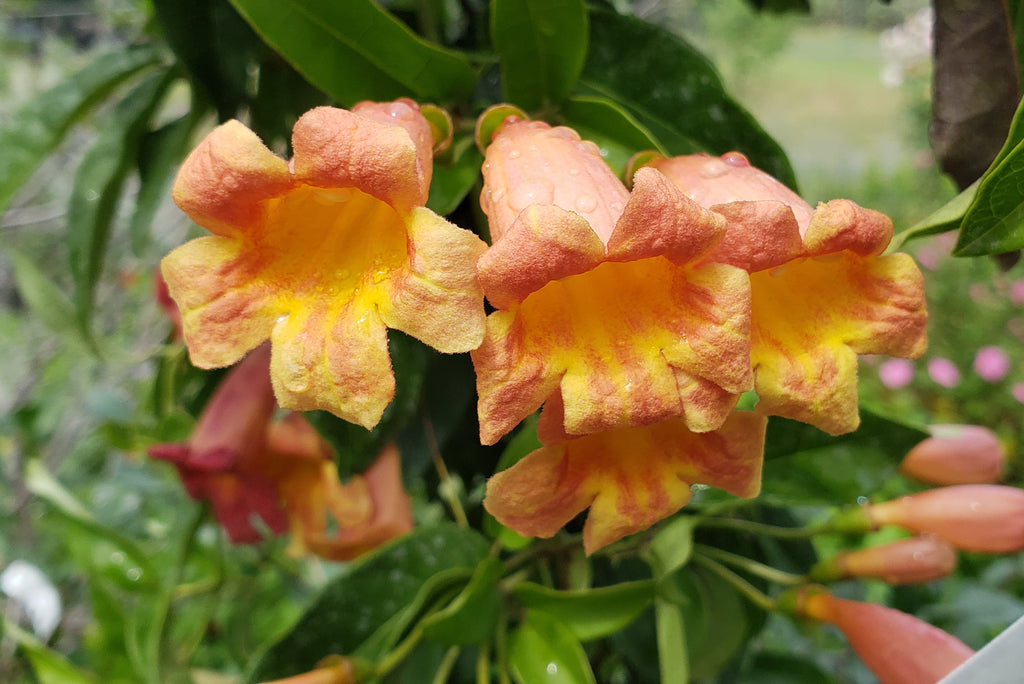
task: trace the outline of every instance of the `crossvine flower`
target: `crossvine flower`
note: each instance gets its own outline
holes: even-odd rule
[[[185,341],[194,364],[205,369],[230,365],[269,337],[273,348],[271,372],[279,405],[298,410],[325,409],[346,420],[372,428],[393,396],[394,382],[387,345],[387,327],[401,330],[445,353],[465,352],[479,345],[484,332],[484,310],[473,264],[486,246],[471,232],[458,228],[424,207],[432,174],[431,130],[415,102],[405,99],[389,103],[361,103],[349,111],[321,106],[306,113],[295,124],[292,141],[294,156],[289,162],[276,156],[247,127],[233,120],[215,129],[186,159],[173,188],[174,201],[197,223],[214,234],[180,246],[163,260],[162,268],[170,293],[181,309]]]

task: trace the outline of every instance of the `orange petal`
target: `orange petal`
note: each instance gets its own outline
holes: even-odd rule
[[[593,142],[581,140],[577,132],[565,127],[552,127],[543,122],[518,120],[510,118],[500,128],[487,149],[483,167],[484,187],[481,197],[481,207],[488,217],[492,241],[495,245],[512,227],[521,211],[532,205],[553,205],[581,215],[603,242],[607,241],[628,199],[628,191],[604,161],[597,146]]]
[[[520,213],[510,229],[480,258],[477,267],[481,285],[490,302],[497,308],[508,308],[551,281],[590,270],[604,259],[605,247],[587,221],[577,214],[553,205],[532,205]]]
[[[663,255],[676,264],[684,264],[702,256],[722,238],[725,224],[719,216],[702,208],[698,204],[681,193],[671,181],[658,171],[650,168],[642,168],[634,175],[634,187],[628,202],[608,241],[608,258],[613,261],[631,261]]]
[[[874,256],[882,253],[890,242],[893,234],[893,225],[888,217],[876,211],[862,208],[850,200],[839,199],[820,204],[814,213],[804,237],[806,253],[812,256],[830,254],[844,250],[848,250],[862,256]]]
[[[212,131],[186,159],[178,173],[172,192],[174,202],[197,223],[217,235],[234,236],[263,221],[267,213],[266,201],[289,191],[295,184],[285,161],[272,153],[255,134],[238,121],[231,120],[221,125]]]
[[[725,235],[712,254],[710,260],[739,267],[751,273],[776,267],[802,255],[805,250],[797,221],[793,211],[789,206],[774,200],[754,200],[715,205],[710,209],[725,218],[727,225]]]
[[[387,326],[406,332],[444,353],[460,353],[469,351],[479,346],[484,336],[485,320],[481,289],[477,282],[475,263],[486,248],[486,244],[471,232],[457,227],[425,208],[419,207],[412,211],[406,226],[408,238],[409,265],[407,269],[396,271],[389,281],[389,306],[378,306],[382,317]]]
[[[925,326],[926,318],[921,275],[909,256],[898,254],[882,257],[862,258],[848,251],[826,257],[795,260],[773,273],[761,272],[751,275],[753,306],[751,359],[755,369],[759,411],[811,423],[834,435],[854,430],[858,426],[856,371],[856,353],[889,354],[913,358],[922,354],[926,343]]]
[[[424,131],[429,138],[429,127],[417,108],[405,101],[363,107],[374,118],[345,110],[328,107],[318,107],[304,114],[294,125],[292,140],[294,155],[292,165],[296,178],[311,185],[327,188],[356,188],[393,207],[401,213],[426,203],[432,169],[430,156],[424,157],[406,126],[411,128],[418,139]],[[377,106],[392,109],[397,113],[392,124],[378,121],[380,112]]]
[[[701,434],[690,432],[681,421],[672,420],[645,427],[609,431],[542,448],[529,454],[510,469],[497,474],[488,482],[485,508],[501,522],[522,535],[549,537],[589,506],[590,513],[584,528],[584,544],[587,554],[647,527],[679,510],[690,498],[689,483],[701,483],[719,487],[737,496],[754,497],[759,491],[766,420],[751,413],[736,412],[717,431]]]
[[[327,410],[344,419],[370,429],[377,423],[394,393],[394,382],[387,345],[386,328],[375,310],[353,305],[338,312],[321,309],[294,312],[278,322],[272,334],[273,352],[271,370],[275,392],[282,407],[297,410]]]

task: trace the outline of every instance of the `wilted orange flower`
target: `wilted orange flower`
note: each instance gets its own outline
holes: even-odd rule
[[[948,576],[956,567],[957,557],[955,549],[947,542],[933,535],[922,535],[853,551],[844,551],[831,558],[818,563],[808,575],[816,582],[827,582],[854,577],[879,579],[892,584],[910,584],[927,582]]]
[[[649,164],[664,173],[687,195],[727,220],[726,234],[710,258],[740,267],[750,272],[752,295],[751,354],[759,411],[810,423],[834,435],[852,431],[858,427],[857,354],[884,354],[912,358],[922,355],[926,345],[926,313],[922,276],[910,256],[903,254],[882,255],[893,234],[892,222],[882,214],[862,208],[848,200],[833,200],[813,208],[775,179],[753,167],[742,154],[732,152],[717,158],[702,154],[655,160]]]
[[[357,667],[352,659],[339,656],[328,656],[322,660],[314,670],[282,679],[262,682],[262,684],[357,684],[359,680],[357,673]]]
[[[737,496],[752,498],[760,492],[766,419],[749,412],[734,412],[718,430],[699,434],[688,430],[682,420],[672,419],[649,426],[611,430],[550,445],[530,453],[512,467],[489,479],[484,506],[499,522],[525,536],[550,537],[582,511],[590,509],[584,529],[584,548],[588,554],[628,535],[644,529],[679,510],[691,497],[690,483],[710,484]]]
[[[264,456],[265,427],[277,408],[269,376],[270,350],[268,344],[259,347],[228,373],[209,400],[187,444],[163,444],[150,447],[149,456],[174,463],[188,494],[195,500],[208,500],[232,543],[255,543],[262,540],[262,535],[252,522],[253,515],[260,517],[271,531],[281,533],[287,529],[288,522],[280,503],[276,483],[259,470],[258,463]]]
[[[985,484],[998,482],[1005,462],[1005,452],[997,436],[990,430],[981,426],[967,425],[935,425],[930,428],[931,436],[918,444],[906,455],[900,465],[900,472],[923,482],[940,485],[969,484]]]
[[[780,598],[780,605],[798,615],[834,624],[846,637],[852,648],[883,684],[934,684],[972,656],[975,652],[954,636],[909,614],[890,608],[874,604],[837,598],[818,587],[807,587]]]
[[[701,432],[718,428],[752,382],[749,355],[749,283],[744,271],[709,257],[724,231],[725,220],[685,197],[660,172],[647,168],[637,173],[632,193],[615,177],[592,142],[583,142],[574,130],[510,117],[500,127],[486,151],[481,205],[488,217],[493,245],[478,261],[479,280],[489,301],[499,310],[488,317],[484,343],[472,353],[477,375],[481,440],[490,445],[547,401],[539,429],[544,442],[606,430],[650,425],[669,418],[680,418],[688,429]]]
[[[424,207],[432,173],[430,128],[414,102],[404,99],[389,103],[361,103],[349,111],[321,106],[303,115],[293,129],[294,157],[289,163],[271,153],[251,131],[235,120],[216,128],[185,161],[174,186],[174,200],[194,221],[215,234],[191,241],[168,255],[161,264],[171,294],[182,312],[185,339],[193,363],[203,369],[228,365],[269,337],[273,343],[272,377],[279,404],[296,410],[325,409],[368,428],[376,424],[395,391],[386,338],[386,327],[397,328],[444,352],[465,352],[477,346],[483,336],[484,312],[473,265],[485,246],[474,234],[456,227]]]

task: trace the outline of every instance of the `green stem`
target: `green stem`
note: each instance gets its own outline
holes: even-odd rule
[[[695,553],[692,558],[693,562],[703,566],[731,585],[749,600],[766,611],[773,611],[776,607],[775,601],[735,573],[709,557],[700,553]]]
[[[485,641],[479,645],[478,656],[476,666],[476,674],[477,684],[490,684],[491,680],[490,672],[491,668],[490,653],[490,644]]]
[[[376,678],[383,678],[398,666],[419,644],[423,637],[423,629],[421,624],[416,626],[406,639],[400,643],[377,664],[374,676]]]
[[[775,583],[791,586],[805,584],[809,579],[805,576],[786,572],[741,555],[713,547],[701,544],[695,544],[694,549],[706,556],[713,559],[736,567]]]
[[[457,523],[462,527],[469,527],[468,519],[463,508],[456,489],[441,455],[432,422],[428,416],[424,415],[422,420],[427,444],[440,480],[439,493],[448,505]]]
[[[697,523],[697,527],[733,529],[753,534],[769,536],[784,539],[801,539],[811,537],[824,532],[830,531],[830,526],[826,524],[794,528],[776,526],[743,519],[731,518],[705,518],[701,515]]]

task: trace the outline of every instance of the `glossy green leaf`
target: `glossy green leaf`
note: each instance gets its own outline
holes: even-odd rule
[[[109,120],[86,153],[76,172],[68,210],[67,239],[76,292],[75,303],[77,317],[84,330],[88,330],[93,303],[94,291],[102,273],[113,223],[124,183],[134,163],[137,145],[166,90],[175,77],[171,71],[150,76],[134,87],[116,106]]]
[[[964,216],[958,241],[953,253],[957,256],[977,256],[1007,252],[1024,247],[1024,142],[1020,142],[992,169],[985,174],[981,180],[972,204]]]
[[[442,216],[448,215],[456,209],[476,185],[480,175],[483,156],[477,148],[472,138],[467,136],[455,140],[450,152],[443,161],[435,160],[427,207]]]
[[[715,155],[734,150],[744,153],[752,163],[791,187],[795,187],[793,171],[782,149],[758,124],[753,117],[729,96],[712,64],[684,40],[667,30],[634,17],[619,15],[611,11],[595,9],[591,12],[590,49],[580,81],[579,92],[608,98],[630,113],[663,144],[669,154],[686,154],[702,149]]]
[[[0,147],[3,151],[3,162],[0,166],[0,214],[6,209],[12,197],[44,159],[56,148],[72,125],[124,80],[156,61],[156,52],[149,48],[135,48],[120,50],[100,57],[83,69],[69,77],[53,88],[38,95],[6,118],[0,125]]]
[[[688,563],[693,549],[693,532],[696,521],[695,517],[687,515],[680,515],[672,519],[661,527],[653,538],[647,552],[647,558],[654,572],[654,576],[660,580],[674,572]]]
[[[156,212],[167,195],[180,162],[189,151],[188,144],[197,125],[206,112],[205,108],[194,105],[186,115],[143,137],[139,146],[138,164],[140,177],[140,185],[129,227],[132,250],[137,257],[143,255],[150,241]]]
[[[563,105],[561,112],[567,124],[576,130],[585,139],[592,140],[598,145],[605,160],[618,176],[622,176],[628,161],[637,152],[648,150],[665,151],[661,145],[647,129],[632,115],[622,107],[607,98],[582,96],[572,98]]]
[[[453,569],[474,569],[487,555],[487,542],[475,531],[450,524],[418,529],[353,564],[348,571],[327,585],[302,616],[255,664],[249,680],[258,681],[280,678],[308,671],[327,654],[349,654],[390,619],[415,600],[423,585],[435,575]]]
[[[899,463],[910,448],[929,436],[924,429],[899,422],[862,408],[860,428],[854,432],[838,436],[831,436],[807,424],[774,417],[769,420],[761,497],[766,503],[785,504],[839,504],[855,502],[858,496],[870,494],[895,473]]]
[[[894,236],[887,250],[891,252],[898,250],[908,240],[956,229],[960,226],[964,216],[973,203],[980,184],[980,179],[930,215],[913,226]]]
[[[662,682],[676,681],[681,682],[688,682],[690,678],[690,667],[687,649],[686,626],[682,612],[678,605],[662,599],[656,599],[654,607],[659,670]]]
[[[509,646],[509,663],[515,680],[521,684],[535,684],[540,681],[554,684],[583,684],[596,682],[585,653],[579,641],[568,627],[556,617],[543,611],[528,610],[521,623],[511,635]]]
[[[500,59],[504,99],[528,110],[535,110],[547,104],[559,103],[570,94],[581,72],[587,52],[588,30],[587,9],[583,0],[491,0],[491,30],[492,40]]]
[[[428,616],[422,623],[425,637],[441,644],[450,646],[480,643],[489,639],[497,623],[502,599],[497,584],[502,574],[503,567],[500,561],[492,556],[484,560],[477,568],[468,584],[452,602],[441,610]]]
[[[260,36],[311,82],[346,107],[364,99],[385,100],[411,94],[423,99],[444,102],[467,95],[475,85],[476,75],[467,61],[457,54],[423,40],[371,0],[230,0]]]
[[[525,608],[540,610],[557,616],[580,641],[584,642],[605,637],[621,631],[649,607],[654,599],[654,580],[638,580],[605,587],[574,591],[561,591],[530,582],[522,582],[514,588],[515,597]]]

